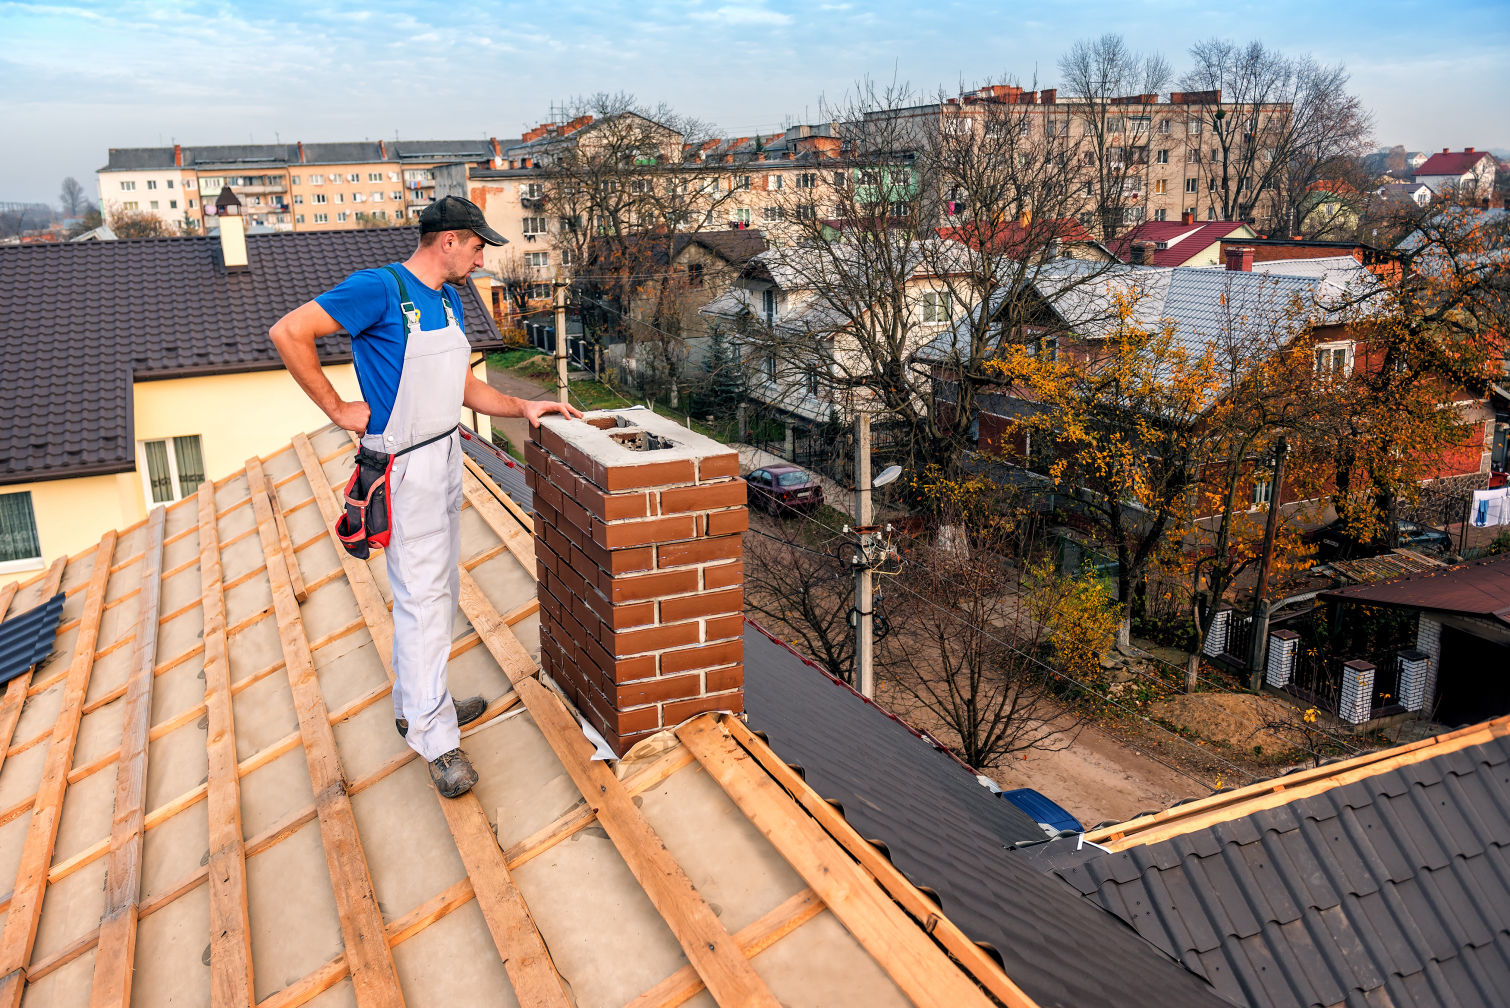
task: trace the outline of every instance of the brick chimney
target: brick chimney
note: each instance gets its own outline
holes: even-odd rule
[[[1130,250],[1130,265],[1150,265],[1155,243],[1147,241],[1136,240],[1131,243]]]
[[[305,153],[302,141],[298,141],[296,144],[299,163],[306,163]]]
[[[1475,152],[1475,148],[1471,146],[1467,146],[1469,147],[1465,147],[1464,154],[1471,154]]]
[[[388,156],[386,149],[386,144],[384,140],[380,139],[379,142],[379,155],[381,160],[386,160]]]
[[[174,162],[176,167],[183,167],[183,155],[181,145],[174,143]]]
[[[1057,101],[1057,89],[1044,89],[1039,92],[1041,104],[1055,104]]]
[[[1254,247],[1230,247],[1225,249],[1226,259],[1226,269],[1230,271],[1237,271],[1252,272],[1254,257]]]
[[[745,483],[738,475],[738,456],[727,447],[644,409],[590,412],[584,420],[546,417],[525,450],[535,500],[535,542],[541,613],[541,665],[620,756],[642,738],[708,710],[743,711],[742,533],[748,526]]]
[[[1190,225],[1195,223],[1193,210],[1183,210],[1181,217],[1181,223],[1184,225]]]

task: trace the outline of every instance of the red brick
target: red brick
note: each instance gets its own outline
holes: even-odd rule
[[[606,739],[617,755],[623,757],[637,742],[656,734],[658,730],[633,733],[629,733],[613,738]]]
[[[596,523],[593,539],[599,544],[609,549],[658,544],[693,538],[697,533],[694,517],[688,514],[669,517],[609,523]]]
[[[610,599],[615,603],[641,600],[698,591],[698,571],[691,569],[612,577]]]
[[[707,591],[692,595],[663,600],[660,604],[660,618],[665,622],[742,613],[743,599],[742,588],[735,587],[717,591]]]
[[[704,620],[704,633],[703,640],[708,642],[736,638],[742,640],[744,632],[744,617],[740,614],[732,614],[727,616],[712,617]]]
[[[660,513],[664,514],[742,506],[746,504],[746,485],[741,479],[662,490],[660,494]]]
[[[610,573],[619,574],[650,570],[655,567],[655,549],[650,546],[613,549],[611,550],[594,541],[586,541],[579,544],[583,553],[591,559],[596,566]]]
[[[642,602],[620,605],[610,604],[598,590],[592,590],[584,594],[584,602],[612,629],[618,631],[651,624],[657,622],[655,602]]]
[[[547,467],[547,454],[541,446],[534,440],[525,442],[524,449],[525,461],[531,472],[545,472]]]
[[[742,584],[743,576],[743,563],[741,559],[732,562],[708,565],[703,568],[703,588],[708,589],[715,589]]]
[[[690,698],[701,695],[702,675],[694,673],[677,676],[661,677],[616,686],[612,695],[621,708]]]
[[[734,533],[742,533],[749,528],[747,508],[741,508],[709,513],[706,517],[706,529],[708,535],[713,536]]]
[[[593,482],[610,492],[672,485],[693,483],[696,477],[694,462],[689,459],[658,462],[650,462],[634,465],[605,466],[599,462],[594,464]]]
[[[697,715],[711,711],[730,711],[738,713],[743,711],[743,693],[738,691],[699,697],[664,704],[661,722],[668,727],[677,725]]]
[[[558,433],[542,425],[534,429],[533,436],[537,439],[544,449],[559,458],[564,457],[566,445],[566,441]]]
[[[699,623],[693,622],[656,626],[620,632],[608,631],[603,642],[615,656],[626,656],[697,644],[700,638]],[[668,670],[663,663],[661,671],[686,671],[682,669]],[[724,659],[725,662],[739,659]]]
[[[744,683],[744,668],[743,663],[726,668],[710,669],[703,673],[705,685],[704,689],[706,693],[724,692],[728,690],[743,689]]]
[[[690,564],[699,564],[717,560],[734,559],[742,556],[742,538],[738,535],[725,535],[656,546],[656,565],[662,568]]]
[[[662,675],[667,675],[743,661],[743,641],[726,641],[662,653],[660,668]]]
[[[607,521],[646,517],[648,513],[647,496],[644,492],[632,492],[612,494],[606,493],[583,479],[577,487],[577,501],[598,518]]]
[[[562,518],[585,532],[590,534],[593,527],[593,518],[589,511],[575,500],[563,495],[560,507]]]
[[[703,481],[724,477],[739,477],[739,461],[737,453],[731,453],[710,456],[699,460],[698,469],[698,480]]]

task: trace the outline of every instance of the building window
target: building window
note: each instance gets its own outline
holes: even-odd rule
[[[366,201],[366,194],[361,192],[352,193],[352,203],[360,203]]]
[[[170,189],[174,189],[174,180],[168,179],[166,182],[166,188]]]
[[[741,208],[734,211],[733,219],[737,223],[747,225],[751,223],[752,215],[752,211],[747,208]]]
[[[732,187],[734,190],[747,191],[751,189],[751,176],[746,175],[734,176],[732,181],[733,183]]]
[[[403,197],[402,191],[390,191],[390,198],[395,201],[402,201]]]
[[[367,176],[367,182],[379,182],[383,181],[383,172],[369,172]]]
[[[146,185],[147,190],[157,190],[157,180],[147,180]]]
[[[356,172],[352,172],[347,175],[347,181],[354,183],[360,181],[360,173]]]
[[[1170,133],[1171,129],[1171,124],[1169,118],[1161,118],[1158,125],[1158,133],[1162,135],[1166,135]]]
[[[568,248],[563,248],[559,250],[560,259],[560,263],[564,266],[570,265],[572,261],[571,250]]]
[[[766,356],[765,363],[765,369],[768,380],[774,381],[776,377],[777,363],[775,353],[771,353]]]
[[[120,185],[121,191],[135,191],[136,185],[135,181],[121,181]]]
[[[15,570],[33,566],[41,560],[41,552],[30,490],[0,494],[0,570]]]
[[[922,320],[924,324],[946,324],[952,321],[952,295],[948,292],[930,291],[922,293]]]
[[[547,267],[549,264],[549,252],[526,252],[524,255],[525,265],[529,267]]]
[[[167,503],[185,498],[196,491],[205,478],[200,438],[197,434],[164,439],[140,442],[145,462],[145,478],[148,495],[152,503]]]
[[[149,209],[154,210],[159,210],[159,201],[155,200],[149,201]]]
[[[337,222],[345,222],[348,220],[349,216],[348,212],[344,211],[337,212],[336,218]]]
[[[340,192],[334,193],[334,202],[339,204],[345,202],[345,194]]]
[[[122,204],[123,208],[128,211],[134,211],[139,209],[139,203],[135,201],[127,201]]]
[[[1207,216],[1207,220],[1216,220],[1216,209],[1214,205],[1208,207]]]
[[[1169,149],[1162,149],[1157,152],[1156,159],[1156,163],[1161,164],[1169,164]]]
[[[1042,358],[1049,361],[1057,361],[1058,353],[1058,341],[1056,336],[1036,337],[1025,345],[1029,356]]]
[[[1187,178],[1185,181],[1185,193],[1196,193],[1198,190],[1198,179],[1194,178]]]
[[[1315,369],[1318,376],[1324,378],[1344,378],[1351,372],[1352,343],[1330,343],[1317,345],[1315,349]]]
[[[316,185],[323,184],[324,180],[324,174],[311,174],[309,178],[309,183],[312,185]]]
[[[1154,220],[1159,221],[1165,221],[1167,212],[1164,208],[1155,209]]]
[[[169,209],[178,209],[178,200],[169,200]]]
[[[762,309],[767,326],[774,326],[778,317],[779,298],[777,290],[773,288],[766,288],[762,293]]]
[[[1193,119],[1188,122],[1187,129],[1187,133],[1191,135],[1199,135],[1202,131],[1202,121],[1198,119]]]
[[[328,213],[322,213],[315,213],[313,216],[313,223],[326,223],[329,221],[329,217]]]
[[[773,191],[782,190],[784,183],[784,177],[780,175],[768,175],[766,178],[766,188]]]
[[[301,176],[297,175],[293,175],[291,178],[291,182],[293,185],[297,185],[301,184]]]
[[[397,171],[388,171],[387,176],[389,181],[399,181],[400,177],[400,173]]]
[[[301,224],[305,223],[305,216],[302,214],[296,214],[293,221],[297,224]]]
[[[783,213],[783,209],[779,206],[767,206],[762,208],[762,219],[765,221],[776,221],[782,219]]]
[[[1266,474],[1257,474],[1255,477],[1253,497],[1253,506],[1262,507],[1272,503],[1272,477]]]
[[[817,220],[817,208],[812,204],[804,204],[796,207],[796,218],[803,220]]]
[[[808,188],[806,189],[816,188],[817,182],[817,177],[816,173],[802,173],[797,176],[796,183],[797,188]]]
[[[530,216],[522,218],[522,227],[523,233],[527,235],[534,234],[542,234],[547,232],[547,218],[543,216]]]
[[[296,205],[303,205],[304,201],[303,194],[293,194],[293,203]]]
[[[190,199],[188,202],[188,209],[195,209],[196,204],[194,199]]]
[[[315,204],[327,204],[328,199],[325,193],[317,193],[312,195],[312,202]]]
[[[704,278],[704,266],[701,264],[689,264],[687,268],[687,286],[690,288],[699,288],[703,286]]]

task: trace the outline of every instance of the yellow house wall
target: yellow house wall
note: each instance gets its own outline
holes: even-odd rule
[[[58,556],[73,555],[96,544],[105,531],[133,524],[143,516],[141,483],[135,472],[16,484],[0,486],[0,494],[29,491],[43,557],[33,563],[8,563],[0,577],[0,586],[13,581],[27,581]]]

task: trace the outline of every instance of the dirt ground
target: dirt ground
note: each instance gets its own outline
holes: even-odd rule
[[[1295,747],[1296,739],[1259,727],[1266,722],[1294,718],[1296,708],[1273,696],[1235,693],[1200,693],[1177,696],[1148,705],[1150,714],[1197,733],[1206,739],[1225,743],[1239,752],[1251,751],[1254,746],[1262,746],[1264,753],[1278,753]]]

